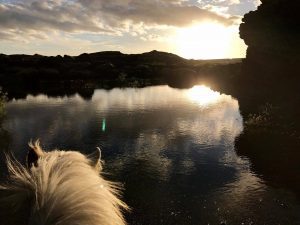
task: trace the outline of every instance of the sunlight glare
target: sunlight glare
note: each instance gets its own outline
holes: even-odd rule
[[[232,48],[238,46],[232,44],[240,41],[239,38],[237,29],[233,26],[226,27],[226,26],[216,23],[203,23],[186,28],[179,29],[175,37],[175,47],[178,54],[185,58],[194,59],[214,59],[227,58],[233,52]],[[241,48],[241,50],[237,49],[237,56],[243,56],[245,49]],[[238,47],[243,44],[239,43]]]
[[[220,97],[221,96],[219,92],[214,91],[208,87],[207,87],[203,85],[197,85],[190,89],[186,92],[188,98],[194,103],[198,104],[202,106],[208,105],[216,102]]]

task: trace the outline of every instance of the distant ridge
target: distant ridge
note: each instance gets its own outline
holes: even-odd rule
[[[150,62],[155,63],[153,62],[160,63],[166,63],[170,64],[175,63],[184,63],[188,60],[177,55],[170,53],[153,50],[153,51],[143,53],[139,54],[126,54],[122,53],[119,51],[106,51],[91,53],[84,53],[74,57],[72,58],[77,58],[81,60],[93,60],[91,61],[97,60],[95,61],[109,60],[115,63],[116,63],[120,60],[126,61],[128,63],[148,63]]]
[[[146,60],[150,60],[155,59],[159,61],[170,61],[168,62],[177,61],[216,61],[214,62],[227,60],[228,61],[241,60],[241,58],[236,58],[230,59],[232,58],[220,59],[186,59],[177,55],[173,53],[164,52],[162,51],[153,50],[149,52],[139,53],[128,54],[118,51],[104,51],[88,53],[82,53],[78,55],[74,56],[75,55],[70,55],[64,54],[66,55],[47,56],[39,54],[12,54],[8,55],[6,54],[0,53],[0,60],[7,56],[15,58],[24,58],[28,59],[29,57],[37,59],[45,57],[46,58],[51,58],[55,57],[60,58],[74,58],[72,59],[78,58],[78,57],[83,59],[88,57],[96,59],[113,58],[123,58],[127,57],[131,59],[135,59],[138,58]]]
[[[11,87],[30,86],[39,87],[47,83],[62,82],[73,83],[71,85],[88,85],[83,83],[89,82],[89,85],[95,86],[99,85],[110,86],[141,86],[159,84],[168,84],[179,87],[189,87],[199,79],[206,80],[226,79],[226,83],[230,84],[234,74],[238,73],[241,63],[241,59],[209,60],[188,60],[174,54],[155,50],[149,52],[138,54],[124,54],[118,51],[109,51],[90,53],[84,53],[77,56],[60,55],[56,56],[28,55],[21,54],[11,55],[0,54],[0,86],[5,87]]]

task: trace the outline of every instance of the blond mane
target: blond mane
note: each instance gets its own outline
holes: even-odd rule
[[[127,205],[119,199],[119,190],[117,185],[104,179],[99,173],[100,168],[93,160],[78,152],[72,151],[62,151],[56,150],[49,152],[44,152],[38,141],[29,143],[30,148],[38,155],[37,163],[28,168],[9,156],[7,160],[9,175],[7,183],[0,186],[0,225],[87,225],[122,225],[126,224],[121,211],[128,209]]]

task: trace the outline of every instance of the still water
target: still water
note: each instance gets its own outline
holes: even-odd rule
[[[44,148],[49,150],[54,148],[79,150],[83,153],[90,153],[99,145],[102,149],[102,156],[105,162],[104,168],[105,176],[124,185],[123,199],[133,210],[125,216],[129,224],[163,225],[208,224],[290,224],[300,224],[300,204],[294,195],[286,190],[269,187],[259,175],[252,172],[251,163],[247,158],[236,155],[234,142],[243,130],[243,119],[240,114],[238,101],[230,96],[218,93],[204,86],[196,86],[188,90],[173,89],[167,86],[155,86],[145,88],[132,88],[105,90],[95,90],[91,100],[86,100],[78,95],[66,97],[49,97],[45,95],[33,96],[29,94],[26,99],[10,101],[6,106],[7,116],[3,126],[11,136],[10,148],[21,161],[26,155],[26,143],[31,139],[39,138]]]

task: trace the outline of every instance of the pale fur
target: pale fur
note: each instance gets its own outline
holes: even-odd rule
[[[106,180],[100,175],[98,170],[92,166],[92,162],[89,158],[78,152],[72,151],[62,151],[56,150],[49,152],[43,152],[38,142],[31,144],[31,148],[36,148],[42,156],[38,160],[37,167],[33,166],[29,169],[23,166],[15,160],[8,158],[7,162],[9,173],[9,181],[5,184],[0,186],[1,191],[3,196],[0,200],[2,217],[8,217],[0,220],[1,225],[11,224],[12,225],[20,225],[21,220],[22,224],[35,225],[124,225],[125,222],[121,211],[128,209],[127,205],[118,199],[118,189],[116,185]],[[3,210],[7,210],[6,214]],[[102,167],[97,166],[98,169]]]

